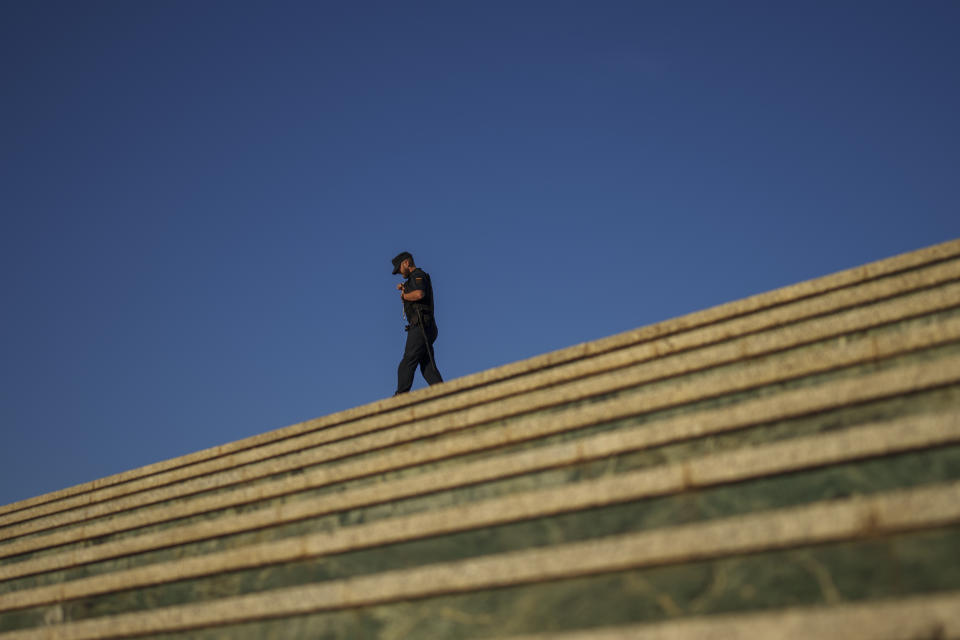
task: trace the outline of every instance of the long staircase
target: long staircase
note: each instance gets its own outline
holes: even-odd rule
[[[408,394],[0,507],[0,640],[146,638],[332,638],[385,640],[483,638],[518,640],[868,639],[929,640],[960,638],[960,244],[957,240],[437,385]]]

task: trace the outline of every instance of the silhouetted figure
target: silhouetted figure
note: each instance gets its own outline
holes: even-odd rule
[[[422,374],[427,383],[432,385],[443,381],[436,365],[432,346],[438,334],[434,313],[434,295],[429,275],[415,265],[413,256],[408,252],[402,252],[393,258],[393,275],[399,274],[406,278],[404,282],[397,285],[403,301],[404,313],[408,323],[406,327],[407,336],[404,354],[398,368],[398,383],[395,395],[410,391],[416,369],[419,365]]]

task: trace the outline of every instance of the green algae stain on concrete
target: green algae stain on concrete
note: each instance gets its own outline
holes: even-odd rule
[[[960,445],[939,449],[926,450],[721,486],[711,489],[624,503],[471,531],[353,551],[310,560],[239,571],[73,601],[63,605],[67,619],[76,620],[196,602],[281,587],[308,584],[499,553],[555,545],[619,534],[701,522],[855,495],[866,495],[960,478]],[[0,628],[26,628],[48,615],[46,606],[11,614],[0,614]]]
[[[535,632],[546,633],[630,623],[651,623],[684,617],[780,609],[785,607],[842,604],[960,588],[960,569],[954,561],[944,568],[944,561],[955,557],[955,550],[960,544],[960,530],[946,529],[895,537],[733,557],[715,561],[629,571],[459,595],[439,597],[339,612],[320,613],[279,620],[190,632],[198,640],[350,637],[374,640],[431,640],[437,638],[460,640]],[[174,640],[178,635],[159,635],[156,640]]]

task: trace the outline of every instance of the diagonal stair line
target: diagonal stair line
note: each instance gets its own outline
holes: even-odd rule
[[[544,489],[359,525],[335,531],[288,538],[156,564],[0,595],[0,612],[239,570],[249,569],[506,524],[743,481],[951,443],[960,441],[960,417],[952,412],[897,420],[890,424],[868,425],[833,434],[807,437],[757,447],[701,457],[678,463],[581,482],[573,486]],[[58,570],[73,566],[62,559]],[[0,566],[0,579],[9,579],[3,570]]]
[[[392,491],[364,489],[282,505],[275,509],[264,509],[103,544],[0,566],[0,581],[87,564],[94,562],[292,522],[337,512],[356,506],[420,495],[427,489],[445,490],[511,477],[519,473],[540,471],[608,457],[635,450],[638,445],[632,433],[594,435],[583,442],[563,443],[538,450],[534,456],[529,452],[508,455],[498,459],[475,462],[454,470],[428,473],[422,477],[395,482]],[[697,458],[675,467],[682,470],[679,476],[666,465],[636,476],[636,485],[648,491],[661,486],[658,477],[681,477],[685,484],[680,488],[692,488],[756,477],[765,472],[775,473],[954,443],[960,432],[960,417],[949,414],[933,414],[899,419],[878,425],[863,425],[834,434],[791,439],[784,442],[761,447],[762,455],[755,448]],[[640,492],[634,497],[638,499],[649,494]]]
[[[661,323],[475,374],[415,393],[408,397],[392,398],[303,423],[118,474],[80,485],[0,507],[0,525],[4,524],[5,515],[103,488],[122,484],[215,459],[270,443],[391,411],[395,412],[415,402],[425,403],[455,393],[488,385],[502,379],[513,378],[544,368],[622,348],[631,344],[685,331],[723,319],[741,316],[809,297],[920,268],[928,264],[935,265],[960,254],[960,240],[955,240],[914,252],[898,256],[691,314]],[[402,421],[413,418],[406,415],[396,415],[390,419]]]
[[[202,492],[346,457],[472,426],[502,417],[502,409],[508,402],[468,411],[456,419],[452,416],[422,421],[400,431],[380,432],[246,467],[186,481],[182,484],[165,487],[0,528],[0,541],[113,513],[122,510]],[[954,317],[941,323],[924,326],[906,335],[880,335],[871,340],[851,342],[840,347],[827,345],[810,352],[781,354],[776,360],[754,363],[737,374],[715,373],[709,380],[679,381],[669,389],[652,388],[649,395],[645,411],[666,408],[764,385],[880,359],[960,339],[960,318]],[[613,385],[634,386],[650,382],[644,368],[605,375],[570,387],[568,401],[603,393]],[[519,398],[536,408],[541,406],[541,399],[535,393]],[[562,396],[562,392],[555,388],[545,392],[551,397]]]
[[[952,525],[960,522],[960,481],[864,498],[844,499],[702,523],[508,553],[263,592],[68,623],[55,626],[0,633],[0,640],[55,638],[59,640],[99,640],[136,635],[181,632],[193,629],[381,604],[511,586],[531,584],[664,565],[717,559],[731,556],[853,540]]]
[[[960,592],[953,591],[897,600],[886,600],[830,606],[800,607],[772,612],[744,613],[706,616],[683,620],[566,632],[503,637],[496,640],[832,640],[944,640],[960,638]]]
[[[244,514],[245,526],[237,519],[223,519],[240,530],[273,524],[276,518],[300,519],[449,489],[609,456],[722,433],[753,426],[960,382],[960,355],[932,367],[927,363],[883,371],[854,379],[784,392],[774,397],[760,397],[726,407],[689,414],[612,433],[602,433],[582,440],[511,454],[499,459],[471,461],[453,470],[441,469],[393,483],[379,484]],[[321,468],[294,478],[271,482],[270,486],[243,489],[231,494],[218,495],[114,519],[0,545],[0,557],[12,556],[233,506],[356,478],[421,464],[428,460],[471,452],[479,446],[487,448],[519,442],[607,420],[628,417],[644,408],[644,396],[630,400],[583,407],[560,416],[543,416],[483,433],[481,442],[469,434],[459,435],[454,442],[427,444],[415,450],[388,454],[377,460],[367,460]],[[161,531],[144,536],[145,545],[176,541],[172,533]],[[226,535],[224,526],[195,524],[197,535]],[[127,551],[138,548],[137,537],[118,542]],[[177,536],[191,530],[178,529]]]

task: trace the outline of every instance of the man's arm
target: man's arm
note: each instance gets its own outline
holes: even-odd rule
[[[425,280],[426,274],[419,270],[415,270],[412,275],[406,286],[400,286],[402,300],[412,302],[422,300],[426,295],[426,285]]]
[[[405,292],[401,291],[401,296],[403,300],[408,301],[417,301],[423,298],[425,294],[424,290],[420,289],[416,289],[409,292]]]

